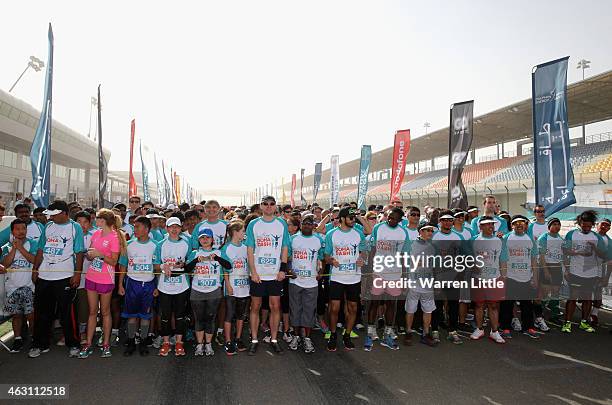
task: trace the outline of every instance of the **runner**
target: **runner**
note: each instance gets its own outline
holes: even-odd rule
[[[280,297],[282,289],[282,282],[285,277],[287,269],[287,258],[289,242],[289,235],[286,222],[274,216],[276,203],[274,196],[264,196],[260,205],[262,209],[263,216],[253,220],[248,224],[246,244],[248,248],[248,261],[251,279],[250,287],[251,301],[250,322],[252,338],[249,348],[249,355],[255,355],[258,346],[259,314],[263,297],[269,297],[271,338],[270,343],[273,351],[279,355],[283,352],[277,340],[277,336],[280,318]]]
[[[33,240],[27,237],[27,223],[23,219],[17,218],[11,222],[10,227],[12,242],[8,242],[2,247],[0,261],[0,274],[4,274],[4,285],[6,296],[4,312],[11,317],[14,340],[10,352],[15,353],[20,352],[23,347],[24,340],[21,336],[24,320],[27,322],[28,329],[31,334],[34,318],[34,284],[32,280],[32,268],[39,245]]]
[[[497,288],[497,281],[503,280],[505,276],[505,263],[504,266],[504,275],[501,271],[502,265],[501,251],[502,253],[502,241],[494,235],[494,230],[495,222],[493,217],[484,216],[480,218],[479,223],[481,232],[472,239],[472,251],[474,257],[481,257],[483,261],[483,266],[475,266],[472,272],[475,279],[482,280],[495,280],[495,287],[490,287],[472,288],[472,296],[475,307],[476,328],[470,336],[472,340],[477,340],[482,338],[485,334],[483,326],[484,320],[484,309],[486,304],[491,328],[488,338],[496,343],[503,344],[506,342],[499,332],[499,319],[500,301],[504,300],[504,288]]]
[[[318,292],[318,278],[322,268],[321,262],[324,258],[324,242],[320,234],[313,234],[315,217],[307,214],[301,221],[301,232],[292,236],[288,252],[292,273],[295,277],[290,279],[289,291],[291,324],[294,328],[295,333],[289,345],[290,349],[296,351],[302,343],[305,353],[313,353],[315,348],[310,337],[311,331],[315,323]]]
[[[575,310],[577,298],[582,300],[582,315],[579,328],[589,333],[595,332],[594,328],[587,323],[591,312],[593,295],[595,291],[595,287],[600,282],[601,272],[597,257],[606,258],[606,253],[604,243],[600,235],[591,230],[597,221],[597,212],[589,210],[580,214],[577,219],[578,228],[570,230],[565,237],[565,268],[564,277],[570,288],[570,297],[566,302],[565,323],[560,331],[567,333],[571,333],[571,321]]]
[[[43,231],[44,227],[41,223],[32,220],[31,213],[31,209],[29,205],[23,204],[17,204],[14,209],[16,217],[24,221],[27,225],[27,238],[31,239],[37,244],[40,236]],[[11,232],[10,227],[6,227],[0,234],[0,246],[5,244],[9,242],[11,238]]]
[[[491,195],[486,195],[483,200],[483,208],[484,216],[490,216],[494,218],[495,224],[495,228],[496,236],[500,238],[508,232],[508,228],[507,223],[504,219],[496,215],[497,204],[495,196]],[[479,222],[480,216],[473,217],[474,212],[473,210],[470,214],[473,218],[470,223],[471,223],[472,233],[475,235],[480,232],[479,228]],[[479,211],[475,211],[477,213]]]
[[[521,311],[521,330],[524,335],[534,339],[539,338],[534,325],[534,319],[533,300],[537,297],[536,289],[538,285],[538,278],[537,263],[538,249],[531,237],[526,233],[529,221],[524,215],[514,215],[511,222],[513,230],[503,237],[502,254],[501,262],[507,262],[505,300],[500,305],[500,321],[503,331],[503,338],[510,338],[511,325],[515,301],[519,301]]]
[[[344,297],[347,310],[346,325],[343,340],[345,350],[354,350],[354,345],[350,337],[350,333],[354,325],[357,313],[357,304],[360,300],[361,282],[361,268],[364,264],[366,247],[364,234],[355,228],[356,211],[344,206],[339,212],[340,226],[327,233],[325,241],[325,262],[332,265],[331,270],[329,295],[330,299],[330,336],[327,346],[327,351],[336,351],[337,345],[337,335],[336,330],[341,301]]]
[[[419,208],[415,206],[410,206],[408,213],[408,223],[406,228],[410,240],[415,240],[419,237],[419,233],[418,228],[421,214]]]
[[[171,350],[170,335],[172,331],[172,319],[174,316],[175,328],[175,356],[184,356],[185,352],[182,339],[186,332],[186,323],[187,305],[189,298],[189,281],[183,270],[187,256],[191,252],[189,241],[180,237],[182,226],[180,218],[171,216],[166,223],[168,235],[159,245],[162,275],[158,278],[159,301],[161,316],[160,336],[162,336],[163,342],[159,350],[159,355],[164,357],[168,355]]]
[[[136,349],[136,333],[140,322],[140,334],[142,338],[138,345],[140,355],[145,356],[149,354],[145,338],[148,334],[152,312],[153,298],[159,294],[156,287],[154,271],[159,273],[161,261],[158,244],[149,237],[151,226],[151,220],[144,216],[138,216],[134,223],[134,237],[127,244],[127,250],[125,255],[121,255],[119,263],[120,269],[118,294],[125,297],[124,307],[121,316],[127,318],[127,327],[128,337],[127,346],[124,352],[124,356],[131,356]]]
[[[137,217],[136,212],[138,208],[140,208],[141,204],[141,200],[139,196],[135,195],[134,196],[130,196],[128,200],[129,206],[129,210],[127,210],[125,219],[124,220],[125,223],[130,223],[130,217],[132,216]]]
[[[110,304],[112,292],[114,288],[115,276],[115,267],[121,253],[126,254],[126,242],[123,234],[120,230],[123,222],[120,216],[116,215],[110,210],[102,208],[97,212],[96,223],[99,229],[91,236],[91,246],[87,251],[87,257],[90,262],[85,278],[85,287],[87,295],[89,314],[87,328],[87,336],[85,344],[81,348],[78,358],[86,358],[93,353],[92,343],[96,328],[98,309],[99,308],[103,323],[103,340],[101,357],[111,357],[110,342],[112,323]]]
[[[83,261],[83,265],[81,271],[81,277],[79,286],[77,289],[77,317],[79,325],[79,330],[81,347],[86,344],[87,338],[87,327],[89,316],[89,308],[88,304],[87,291],[85,288],[86,274],[91,262],[85,254]],[[83,210],[77,213],[74,220],[80,225],[83,233],[84,243],[84,249],[89,250],[91,243],[91,238],[94,232],[93,228],[90,221],[90,216],[88,212]]]
[[[434,256],[437,250],[431,241],[435,227],[427,223],[422,223],[418,228],[419,236],[415,239],[408,242],[410,256],[414,258],[419,257],[423,257],[422,264],[409,270],[410,287],[407,294],[405,303],[406,319],[406,334],[404,337],[404,345],[412,345],[412,328],[414,316],[420,303],[423,314],[423,330],[420,341],[428,346],[433,347],[438,343],[431,335],[430,330],[433,312],[436,308],[433,286],[427,284],[427,280],[433,280],[434,276],[434,270],[432,266],[429,266],[425,258]]]
[[[73,314],[72,304],[82,275],[74,270],[82,268],[84,252],[82,228],[68,217],[68,207],[65,201],[54,201],[44,213],[52,218],[46,225],[40,237],[32,278],[36,285],[36,290],[34,306],[36,308],[33,345],[29,352],[29,357],[35,358],[49,351],[49,341],[56,304],[58,308],[66,346],[70,348],[69,357],[77,357],[79,353],[79,344],[78,331]]]
[[[201,227],[198,232],[200,247],[188,254],[185,270],[193,274],[190,298],[191,305],[195,318],[196,347],[194,356],[213,356],[212,340],[215,329],[215,320],[220,302],[223,296],[222,289],[223,272],[222,268],[227,269],[231,268],[231,263],[221,257],[221,251],[213,248],[214,234],[211,228]]]
[[[232,355],[248,350],[242,340],[242,334],[244,326],[244,322],[249,313],[250,301],[248,261],[247,260],[247,247],[244,243],[245,225],[243,221],[238,220],[234,220],[227,226],[227,240],[221,251],[221,256],[226,260],[231,263],[231,268],[224,271],[224,278],[226,310],[224,324],[225,350],[227,355]],[[236,330],[235,337],[232,339],[232,323],[235,318]]]
[[[606,253],[606,258],[598,258],[598,262],[600,263],[601,271],[601,281],[599,285],[595,287],[595,291],[589,324],[593,327],[597,327],[599,323],[598,320],[598,312],[602,305],[602,288],[608,287],[607,269],[608,261],[612,260],[612,249],[611,238],[606,235],[610,229],[610,219],[604,217],[598,224],[597,229],[597,233],[601,236]]]
[[[542,204],[537,204],[534,208],[533,212],[535,217],[534,221],[529,223],[528,231],[527,232],[529,236],[536,241],[537,241],[542,234],[548,232],[548,228],[545,217],[545,208]]]
[[[559,302],[559,293],[563,280],[563,267],[562,269],[564,240],[559,234],[561,227],[561,221],[557,218],[550,218],[548,221],[548,231],[538,237],[538,243],[541,267],[540,278],[540,284],[543,290],[543,295],[545,299],[550,295],[551,298],[546,305],[550,309],[553,321],[557,322],[560,315]]]

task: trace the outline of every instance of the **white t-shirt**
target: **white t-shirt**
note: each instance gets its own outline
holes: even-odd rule
[[[242,298],[250,296],[250,280],[247,257],[247,246],[243,243],[236,245],[230,242],[225,244],[221,250],[221,256],[232,264],[232,268],[224,271],[229,272],[229,282],[233,290],[233,297]]]
[[[318,282],[316,278],[318,271],[318,264],[323,258],[324,241],[319,234],[313,234],[305,237],[302,233],[298,233],[292,236],[289,249],[289,259],[291,262],[291,269],[297,277],[289,282],[303,288],[311,288],[318,287]]]
[[[210,293],[221,287],[221,282],[223,275],[223,267],[216,261],[207,260],[202,262],[197,262],[193,273],[192,284],[192,289],[204,293]],[[192,251],[187,258],[188,263],[194,259],[200,257],[208,257],[214,254],[222,258],[221,253],[218,249],[208,251],[201,248],[200,249]]]
[[[39,278],[50,281],[57,280],[73,277],[75,268],[75,254],[85,252],[83,235],[81,226],[70,219],[66,224],[57,224],[51,221],[47,223],[39,240],[39,248],[43,253],[43,259],[39,269]]]
[[[354,228],[344,231],[338,227],[328,232],[325,239],[325,255],[329,255],[339,262],[339,267],[331,266],[330,274],[330,281],[337,282],[343,284],[355,284],[361,282],[361,267],[357,266],[357,261],[361,251],[365,251],[367,248],[365,241],[365,237],[362,232]]]
[[[533,239],[527,234],[518,235],[513,231],[503,236],[502,255],[501,261],[507,261],[507,277],[519,282],[528,282],[532,280],[533,272],[531,259],[538,256],[538,249]]]
[[[548,232],[548,227],[546,223],[541,224],[536,222],[531,222],[528,227],[528,229],[527,233],[536,241],[538,240],[541,235],[547,232]]]
[[[181,262],[186,263],[186,258],[190,250],[189,247],[189,242],[181,238],[175,241],[167,237],[159,243],[160,259],[162,264],[168,264],[172,265]],[[189,284],[187,275],[183,274],[175,276],[171,275],[160,274],[158,281],[158,290],[163,293],[172,295],[181,293],[189,289]]]
[[[290,240],[286,222],[278,218],[274,218],[270,221],[266,221],[262,216],[250,222],[247,228],[246,235],[246,246],[254,249],[255,268],[262,281],[266,281],[275,280],[280,269],[282,248],[289,247]]]
[[[16,289],[23,287],[28,287],[34,292],[34,285],[32,281],[32,271],[33,264],[24,257],[19,250],[17,250],[12,263],[10,264],[10,268],[17,271],[11,271],[6,273],[4,282],[5,284],[6,297],[9,297]],[[27,238],[23,244],[24,249],[35,256],[39,245],[31,239]],[[12,247],[12,242],[9,242],[2,247],[1,255],[0,257],[3,258],[8,255]]]
[[[428,284],[428,282],[433,282],[434,276],[434,270],[432,266],[427,266],[429,264],[425,258],[435,255],[436,249],[431,241],[425,241],[419,238],[410,242],[410,256],[416,258],[420,256],[423,258],[419,260],[418,259],[416,267],[411,268],[408,273],[408,277],[412,282],[413,288],[410,290],[419,293],[429,293],[433,292],[433,284]]]
[[[376,249],[376,256],[385,257],[395,257],[398,252],[401,254],[407,250],[407,243],[409,236],[405,228],[399,225],[394,228],[389,226],[387,222],[383,222],[376,225],[372,232],[372,244]],[[383,270],[379,273],[384,280],[400,280],[402,276],[402,266],[396,267],[396,260],[394,260],[394,266],[383,266]]]
[[[578,229],[572,229],[567,234],[565,238],[565,247],[579,252],[592,253],[588,256],[570,256],[569,272],[579,277],[592,278],[601,276],[601,269],[596,254],[589,243],[590,242],[596,245],[599,250],[605,250],[605,245],[600,235],[592,231],[586,234]]]
[[[152,281],[155,277],[154,272],[154,265],[161,265],[159,246],[154,240],[149,239],[145,242],[141,242],[136,237],[127,242],[127,256],[121,256],[119,263],[127,268],[127,276],[135,281],[148,282]]]
[[[494,235],[490,237],[486,237],[481,233],[473,238],[472,243],[472,249],[474,257],[481,256],[481,260],[485,264],[472,274],[475,278],[482,279],[495,279],[501,276],[500,267],[503,243],[502,240]]]
[[[125,232],[126,236],[126,240],[130,240],[132,237],[134,233],[134,229],[133,225],[127,223],[123,225],[121,229]]]
[[[563,253],[562,249],[565,242],[563,238],[559,234],[555,235],[545,232],[544,234],[540,235],[537,241],[539,249],[539,253],[545,255],[545,263],[556,264],[561,264],[563,261]]]
[[[466,241],[470,240],[473,236],[471,229],[470,229],[465,226],[464,225],[461,231],[453,227],[452,230],[462,236]]]
[[[404,229],[406,229],[410,241],[416,241],[419,236],[418,228],[411,228],[407,227]]]
[[[227,221],[223,220],[218,220],[210,223],[207,219],[195,225],[193,232],[191,236],[191,248],[196,249],[200,248],[200,244],[198,238],[199,233],[200,229],[209,228],[213,231],[213,249],[219,249],[223,246],[226,234],[227,225]]]
[[[85,287],[86,274],[91,262],[85,253],[83,261],[83,265],[80,282],[78,289],[86,288]],[[94,231],[91,227],[86,234],[85,232],[83,236],[84,242],[84,247],[86,252],[90,248],[91,244],[91,239]]]

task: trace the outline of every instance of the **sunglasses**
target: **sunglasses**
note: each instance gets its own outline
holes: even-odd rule
[[[274,206],[277,205],[273,202],[262,202],[261,205],[264,206]]]

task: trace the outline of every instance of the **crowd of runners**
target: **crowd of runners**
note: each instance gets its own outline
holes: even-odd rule
[[[404,206],[400,200],[359,210],[354,202],[327,208],[314,204],[299,208],[277,203],[273,196],[265,196],[253,206],[223,207],[215,200],[161,207],[135,196],[108,209],[83,208],[76,202],[55,201],[47,207],[35,208],[24,202],[14,206],[15,219],[0,233],[1,265],[6,294],[4,312],[11,315],[14,338],[10,351],[17,353],[28,348],[28,357],[35,358],[49,351],[53,343],[68,348],[70,357],[89,358],[98,346],[102,357],[110,357],[113,350],[121,350],[125,356],[149,354],[154,349],[161,356],[185,356],[187,342],[196,356],[212,356],[220,347],[229,356],[243,351],[255,356],[262,341],[274,352],[329,350],[353,350],[358,340],[368,352],[378,345],[395,351],[415,340],[434,348],[443,337],[454,345],[487,337],[501,345],[520,333],[537,340],[545,335],[551,322],[569,335],[578,303],[581,311],[577,329],[591,334],[598,325],[598,309],[611,275],[612,244],[608,235],[611,219],[598,217],[593,210],[579,214],[574,227],[561,235],[561,220],[547,216],[543,206],[534,206],[534,219],[501,211],[494,196],[485,196],[482,206],[451,210],[429,207]],[[435,261],[413,260],[419,257],[451,258],[450,266]],[[324,334],[324,347],[316,347],[313,332]],[[469,255],[480,258],[477,264],[457,260]],[[62,330],[58,337],[53,331],[58,320]]]

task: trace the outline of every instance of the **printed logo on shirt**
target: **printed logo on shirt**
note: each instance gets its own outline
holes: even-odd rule
[[[347,246],[334,246],[335,255],[338,257],[347,256],[353,256],[357,255],[357,251],[359,244],[351,244]]]
[[[317,249],[307,249],[303,250],[297,249],[293,251],[293,259],[296,260],[302,260],[313,261],[317,255],[318,251]]]
[[[256,246],[259,247],[269,247],[278,248],[280,241],[281,235],[269,234],[265,234],[257,237],[256,242]]]

